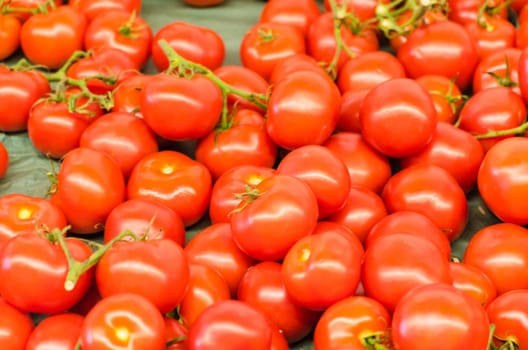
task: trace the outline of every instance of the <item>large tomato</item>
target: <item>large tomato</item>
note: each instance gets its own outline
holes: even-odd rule
[[[49,316],[44,319],[35,327],[30,336],[26,345],[26,350],[40,350],[47,347],[59,350],[63,350],[74,349],[78,341],[81,327],[84,317],[78,314],[68,312],[66,313],[61,313]]]
[[[20,41],[21,21],[14,16],[10,15],[0,15],[0,37],[1,41],[0,48],[0,60],[4,60],[8,58],[16,52],[20,45]]]
[[[527,300],[528,302],[528,290],[524,289],[520,289],[510,291],[501,295],[494,300],[486,309],[490,322],[496,326],[493,335],[495,344],[499,344],[508,343],[512,346],[516,345],[520,349],[525,348],[528,344],[528,325],[525,320],[528,316]]]
[[[33,320],[31,319],[30,315],[21,311],[7,302],[2,298],[0,298],[0,318],[0,345],[2,349],[9,350],[18,350],[25,349],[26,343],[34,328]]]
[[[481,305],[484,307],[488,306],[497,296],[497,292],[495,286],[489,276],[485,274],[482,270],[474,266],[464,262],[460,262],[450,261],[450,267],[451,275],[453,279],[453,285],[455,288],[464,292],[476,300]]]

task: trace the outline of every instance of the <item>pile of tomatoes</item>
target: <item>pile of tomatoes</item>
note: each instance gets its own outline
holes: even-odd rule
[[[0,128],[4,141],[22,135],[50,166],[45,197],[12,192],[0,196],[0,348],[4,350],[73,349],[195,350],[228,349],[273,350],[311,348],[318,350],[528,349],[528,141],[526,137],[528,90],[528,0],[271,0],[259,3],[259,20],[247,29],[238,45],[239,65],[227,65],[225,39],[212,28],[177,18],[155,30],[143,16],[141,0],[0,0],[0,93]],[[0,144],[0,177],[8,178],[15,151]],[[493,217],[468,236],[460,255],[453,250],[484,215]],[[231,6],[228,1],[184,1],[196,7]],[[473,213],[468,202],[479,198]]]

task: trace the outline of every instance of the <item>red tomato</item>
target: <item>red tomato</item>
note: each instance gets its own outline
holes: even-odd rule
[[[77,343],[80,333],[81,327],[84,317],[80,315],[72,313],[62,313],[49,316],[42,320],[33,330],[29,338],[25,348],[27,350],[41,350],[47,348],[58,350],[67,350],[74,349]]]
[[[72,289],[66,287],[65,282],[70,267],[62,247],[57,242],[52,242],[43,236],[32,233],[28,233],[15,236],[5,243],[0,258],[0,293],[7,302],[23,311],[35,313],[50,314],[64,312],[81,300],[86,293],[93,279],[93,270],[91,269],[80,275]],[[89,246],[81,240],[74,238],[67,238],[66,245],[73,260],[81,262],[88,258],[92,252]],[[27,288],[27,276],[31,276],[31,288]]]
[[[366,95],[361,106],[359,115],[362,135],[366,141],[381,153],[396,158],[408,156],[421,150],[432,140],[437,124],[437,115],[432,98],[428,92],[419,84],[415,80],[406,78],[395,78],[379,84]]]
[[[0,9],[5,10],[13,9],[16,12],[13,13],[19,20],[23,22],[33,15],[32,11],[37,11],[38,7],[43,7],[45,11],[49,11],[55,6],[59,6],[62,4],[62,0],[47,1],[45,0],[11,0],[8,2],[2,2],[0,5]],[[17,11],[18,9],[21,11]]]
[[[278,81],[284,78],[288,77],[288,75],[294,72],[302,70],[308,70],[313,71],[324,76],[328,76],[328,74],[320,64],[311,56],[305,53],[300,53],[291,55],[280,60],[274,67],[272,71],[271,75],[269,79],[270,86],[274,86]]]
[[[0,142],[0,179],[2,179],[5,175],[8,169],[9,165],[9,157],[10,159],[9,153],[4,143]]]
[[[301,146],[324,143],[334,131],[337,122],[340,105],[340,93],[333,81],[329,78],[313,71],[298,71],[277,82],[274,87],[268,105],[266,124],[266,129],[271,138],[278,146],[290,150]]]
[[[393,312],[401,302],[405,294],[416,287],[434,283],[441,283],[452,284],[452,279],[449,267],[449,261],[434,243],[430,239],[404,233],[396,233],[380,237],[371,243],[365,253],[361,273],[361,280],[366,296],[376,299],[387,308],[389,312]]]
[[[282,158],[277,168],[276,174],[288,175],[296,177],[307,183],[315,194],[317,198],[319,213],[319,219],[326,217],[339,211],[345,206],[350,188],[350,178],[347,167],[339,157],[329,149],[319,145],[307,145],[294,149]]]
[[[141,94],[140,109],[144,119],[156,134],[168,140],[189,140],[202,138],[212,131],[220,118],[222,110],[222,94],[220,88],[208,78],[198,74],[189,79],[188,78],[165,74],[159,74],[152,77],[146,82]],[[179,111],[175,116],[172,111]]]
[[[113,208],[105,222],[103,241],[107,243],[125,230],[133,231],[138,237],[147,237],[147,239],[171,239],[182,247],[185,243],[185,228],[182,219],[170,208],[160,203],[146,199],[140,198],[127,200]]]
[[[244,274],[248,268],[257,262],[248,256],[238,247],[233,239],[231,228],[229,223],[217,223],[209,226],[200,231],[194,236],[190,240],[184,249],[190,264],[195,263],[200,263],[215,268],[224,278],[227,281],[232,297],[236,296],[239,283]]]
[[[496,298],[497,292],[492,280],[480,269],[467,263],[461,262],[452,262],[450,264],[450,269],[453,280],[453,286],[457,289],[464,292],[476,300],[481,306],[486,307]]]
[[[34,328],[33,320],[28,314],[24,313],[8,303],[2,298],[0,298],[0,318],[0,348],[7,350],[18,350],[25,349],[29,337]]]
[[[85,14],[88,20],[90,21],[103,14],[110,11],[119,10],[125,11],[131,14],[133,13],[140,14],[142,6],[142,0],[121,0],[117,1],[113,0],[68,0],[68,3],[78,10]]]
[[[528,101],[528,47],[523,49],[519,57],[518,66],[518,78],[519,88],[522,96],[525,102]]]
[[[114,106],[112,107],[112,111],[117,112],[125,112],[130,113],[142,118],[142,114],[140,106],[141,96],[146,83],[153,77],[152,75],[142,74],[127,76],[124,80],[123,80],[114,88],[113,92]]]
[[[528,172],[528,140],[524,137],[514,137],[500,141],[491,148],[485,156],[482,163],[478,174],[477,183],[479,192],[485,204],[501,221],[524,225],[528,223],[528,208],[525,199],[528,194],[528,180],[525,176]]]
[[[457,239],[465,229],[468,219],[468,205],[464,191],[453,177],[445,170],[435,165],[417,164],[400,171],[390,178],[383,190],[382,197],[389,213],[405,210],[416,211],[430,218],[444,233],[450,241]]]
[[[187,350],[187,337],[188,329],[181,320],[177,320],[173,318],[165,316],[164,318],[165,322],[166,338],[166,344],[172,344],[167,346],[167,350]]]
[[[9,15],[0,15],[0,60],[4,60],[8,58],[14,54],[19,47],[20,43],[21,21],[17,17]]]
[[[458,117],[459,112],[464,102],[465,97],[453,80],[441,75],[431,74],[433,75],[424,75],[417,78],[416,81],[430,93],[437,113],[437,117],[438,121],[454,124]]]
[[[510,343],[512,347],[520,349],[528,346],[528,326],[526,322],[528,315],[527,303],[528,297],[528,291],[525,289],[519,289],[510,291],[499,296],[487,307],[486,311],[490,321],[495,327],[493,335],[494,337],[494,343],[500,345],[506,343]]]
[[[152,41],[151,52],[151,57],[158,71],[165,71],[169,66],[169,61],[158,42],[161,40],[166,40],[171,48],[184,58],[190,61],[201,65],[211,70],[216,69],[222,65],[225,57],[225,44],[222,37],[215,31],[210,28],[182,21],[173,21],[166,24],[155,33]]]
[[[248,189],[242,193],[242,201],[229,218],[234,241],[245,253],[257,260],[279,260],[283,258],[294,243],[301,238],[311,234],[316,225],[318,217],[318,211],[317,198],[309,186],[303,181],[292,176],[284,175],[273,175],[263,180],[253,188]]]
[[[319,350],[356,349],[364,348],[364,344],[372,337],[379,339],[378,345],[390,345],[386,343],[390,335],[391,316],[384,306],[374,299],[363,296],[352,296],[341,300],[327,308],[318,321],[314,332],[313,341],[315,348]]]
[[[226,280],[214,267],[205,264],[195,263],[189,264],[189,279],[185,293],[178,307],[178,312],[187,327],[191,327],[202,312],[208,307],[220,301],[227,300],[231,298],[230,290]]]
[[[119,166],[126,180],[129,176],[133,168],[139,160],[148,155],[158,151],[158,143],[155,135],[147,125],[144,120],[125,112],[110,112],[98,118],[87,127],[83,132],[79,141],[80,146],[90,148],[106,154],[113,158]]]
[[[507,48],[512,48],[515,46],[516,34],[516,26],[507,19],[496,16],[484,15],[477,21],[467,23],[465,27],[476,46],[479,58],[482,59],[488,55]]]
[[[126,242],[117,242],[106,252],[96,266],[95,276],[98,289],[103,299],[113,295],[124,293],[133,293],[145,297],[163,313],[171,311],[180,303],[186,290],[189,277],[189,266],[182,247],[171,239],[154,239],[149,240]],[[129,268],[136,265],[138,268]]]
[[[143,68],[149,58],[152,42],[153,33],[150,26],[145,19],[141,17],[124,10],[116,10],[112,11],[104,12],[100,15],[95,17],[88,25],[84,37],[84,47],[88,50],[103,47],[109,47],[119,49],[126,53],[136,63],[135,67],[139,70]]]
[[[282,264],[273,261],[259,263],[249,268],[244,275],[240,283],[237,296],[237,299],[255,307],[265,313],[280,330],[290,344],[294,343],[303,339],[312,331],[321,313],[307,309],[294,302],[286,291],[282,275]]]
[[[528,239],[528,230],[521,226],[508,223],[498,223],[483,228],[477,231],[470,240],[464,253],[463,262],[475,267],[484,272],[492,281],[499,295],[511,290],[518,289],[528,288],[528,252],[524,248]]]
[[[432,23],[418,28],[409,35],[405,44],[398,51],[396,55],[405,68],[407,73],[410,78],[417,78],[423,75],[430,74],[436,74],[444,76],[450,79],[455,77],[457,86],[463,91],[471,85],[474,70],[478,62],[478,51],[467,30],[460,24],[453,21],[447,20]]]
[[[165,322],[163,316],[155,306],[145,298],[137,294],[131,293],[121,293],[103,299],[94,306],[86,316],[81,329],[81,346],[83,350],[101,350],[110,348],[132,348],[136,350],[165,350]]]
[[[340,132],[332,135],[326,140],[323,146],[329,149],[343,160],[348,169],[351,181],[351,186],[360,186],[365,187],[377,193],[381,193],[383,187],[392,174],[391,166],[388,158],[380,153],[367,143],[360,133],[348,132]]]
[[[41,65],[51,69],[58,69],[67,61],[74,52],[83,49],[83,39],[87,24],[84,14],[76,10],[73,6],[65,5],[61,5],[48,12],[32,15],[22,26],[20,36],[20,42],[21,48],[25,56],[34,64]]]
[[[458,183],[465,193],[468,193],[474,189],[476,185],[478,172],[484,156],[484,150],[481,144],[468,132],[449,123],[442,122],[437,124],[436,132],[433,137],[432,141],[420,151],[401,160],[401,164],[404,169],[414,164],[429,164],[436,165],[448,171]]]
[[[287,24],[296,27],[304,33],[306,33],[310,25],[321,13],[319,6],[315,0],[269,0],[262,8],[258,22],[270,22]]]
[[[417,349],[418,344],[441,344],[444,349],[452,349],[480,350],[486,348],[490,330],[490,324],[485,311],[474,299],[451,286],[443,284],[433,284],[418,287],[412,290],[401,299],[394,312],[392,322],[392,337],[394,345],[397,349],[406,350]]]
[[[203,217],[207,209],[212,188],[212,179],[209,171],[204,165],[177,151],[165,150],[147,155],[138,162],[132,171],[127,184],[127,195],[128,199],[138,198],[151,199],[167,206],[176,212],[181,218],[186,227],[193,225]]]
[[[343,132],[350,132],[361,133],[361,124],[359,118],[359,112],[364,98],[371,89],[364,89],[359,91],[351,90],[347,91],[342,94],[340,110],[338,120],[336,126],[336,130]]]
[[[502,86],[507,87],[519,94],[521,93],[519,85],[519,62],[522,51],[520,48],[504,48],[491,53],[480,61],[475,70],[473,80],[473,93],[476,93],[484,89],[493,87]]]
[[[268,81],[274,68],[280,60],[292,55],[306,53],[305,39],[302,31],[295,27],[287,24],[272,22],[259,22],[248,29],[242,38],[239,49],[239,53],[242,65],[260,74],[265,79]]]
[[[8,239],[22,233],[37,232],[45,233],[54,229],[62,230],[66,227],[67,223],[66,219],[61,209],[46,199],[23,194],[12,193],[0,197],[0,246],[4,244]]]
[[[332,223],[320,222],[312,234],[298,240],[289,250],[284,258],[282,265],[282,276],[285,288],[290,297],[297,303],[306,308],[314,310],[323,310],[335,303],[354,294],[359,284],[361,267],[364,251],[359,239],[338,224]]]
[[[480,9],[485,5],[484,10],[492,8],[494,4],[492,1],[487,1],[489,2],[485,4],[480,0],[448,0],[449,14],[449,19],[462,24],[471,23],[476,21],[479,13],[479,9]],[[496,11],[496,15],[506,19],[507,15],[507,6],[504,6],[500,11]],[[496,1],[495,4],[500,3]]]

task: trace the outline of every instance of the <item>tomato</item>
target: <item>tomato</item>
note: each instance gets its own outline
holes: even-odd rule
[[[528,156],[528,140],[524,137],[513,137],[498,142],[490,149],[484,158],[478,174],[477,183],[479,192],[486,206],[503,222],[509,222],[522,225],[527,224],[528,220],[525,196],[528,190],[528,183],[524,176],[528,171],[526,160]]]
[[[506,341],[516,345],[520,349],[528,346],[528,326],[526,322],[526,318],[528,314],[528,310],[526,307],[526,303],[528,296],[528,291],[524,288],[507,292],[499,296],[491,302],[486,311],[490,321],[496,327],[493,334],[495,344],[502,344]]]
[[[364,348],[369,338],[374,337],[380,339],[382,344],[386,342],[390,335],[391,316],[384,306],[374,299],[363,296],[351,296],[337,302],[326,309],[318,321],[314,332],[313,341],[315,348],[319,350],[344,349],[359,349]]]
[[[131,293],[138,294],[146,298],[163,313],[171,311],[180,303],[186,290],[189,277],[189,267],[182,246],[170,239],[153,239],[149,240],[126,242],[117,242],[106,252],[96,266],[95,275],[98,289],[103,299],[113,295],[124,293]],[[134,266],[138,268],[129,268]]]
[[[403,65],[409,78],[416,78],[428,74],[436,74],[444,76],[450,79],[454,77],[456,85],[462,90],[467,89],[471,84],[474,70],[478,62],[478,51],[469,34],[465,28],[460,24],[453,21],[447,20],[432,23],[418,28],[409,35],[406,42],[397,52],[397,57]]]
[[[496,298],[497,292],[492,280],[480,269],[467,263],[461,262],[452,262],[450,264],[450,269],[453,280],[453,286],[457,289],[464,292],[476,300],[483,307],[487,306]]]
[[[164,238],[172,240],[181,246],[185,244],[185,228],[181,219],[172,209],[160,203],[146,199],[138,198],[127,200],[113,208],[105,222],[103,241],[104,239],[105,244],[125,230],[130,230],[140,237],[146,236],[149,239],[160,239]]]
[[[167,345],[170,341],[171,345],[167,346],[167,350],[187,350],[187,334],[188,330],[181,320],[179,320],[166,316],[164,318],[165,323],[166,337]]]
[[[20,43],[20,33],[22,24],[19,19],[14,16],[6,15],[0,15],[0,60],[4,60],[10,57],[16,52],[19,47]]]
[[[45,237],[34,233],[26,233],[15,236],[6,242],[0,256],[0,293],[6,301],[21,310],[34,313],[51,314],[64,312],[81,300],[86,293],[93,279],[93,269],[90,269],[81,275],[72,289],[66,288],[65,283],[69,267],[64,251],[58,243],[52,242]],[[92,252],[89,246],[81,240],[74,238],[67,238],[65,243],[72,257],[76,261],[81,262],[88,258]],[[31,276],[31,288],[27,288],[27,276]]]
[[[239,283],[247,269],[257,262],[247,255],[238,247],[233,239],[231,228],[229,223],[224,223],[213,224],[199,231],[196,235],[192,237],[184,249],[190,264],[197,263],[204,264],[217,270],[227,282],[232,297],[236,296]]]
[[[0,4],[0,8],[3,11],[8,10],[6,11],[14,10],[13,15],[21,21],[23,22],[33,15],[32,11],[36,11],[40,6],[46,11],[51,10],[55,6],[59,6],[62,4],[62,0],[47,1],[45,0],[12,0],[8,2],[3,2]]]
[[[29,337],[34,328],[33,321],[30,316],[11,305],[2,298],[0,298],[0,318],[0,346],[6,350],[20,350],[25,348]]]
[[[225,350],[245,349],[260,350],[270,350],[271,348],[273,333],[273,328],[264,313],[244,302],[235,300],[228,300],[215,303],[202,312],[193,325],[189,328],[188,339],[187,338],[189,350],[200,350],[217,349],[220,343]]]
[[[266,129],[270,137],[278,146],[290,150],[301,146],[324,143],[334,131],[337,122],[340,104],[340,93],[333,81],[329,78],[313,71],[300,71],[289,74],[287,78],[278,81],[275,85],[268,103]]]
[[[210,133],[220,119],[222,108],[222,95],[219,87],[208,78],[196,73],[191,79],[174,75],[159,74],[150,78],[146,83],[141,93],[140,108],[143,118],[156,134],[168,140],[185,140],[198,139]],[[175,115],[170,111],[179,111]]]
[[[465,25],[465,27],[476,46],[479,58],[481,59],[492,53],[508,48],[512,48],[515,46],[516,36],[516,26],[507,19],[496,16],[483,15],[479,21],[470,22]]]
[[[429,164],[436,165],[448,171],[458,183],[465,193],[468,193],[474,189],[476,185],[478,172],[482,161],[484,157],[484,150],[481,144],[468,132],[449,123],[442,122],[437,124],[436,132],[431,142],[424,148],[418,152],[401,160],[401,164],[404,169],[414,164]]]
[[[324,76],[328,76],[328,74],[320,64],[311,56],[305,53],[299,53],[291,55],[280,60],[274,67],[271,73],[269,80],[270,85],[273,86],[277,83],[276,82],[284,78],[288,77],[288,75],[294,72],[302,70],[308,70],[313,71]]]
[[[133,114],[138,117],[142,118],[142,113],[140,107],[141,95],[146,83],[153,75],[141,74],[134,75],[128,76],[117,85],[112,92],[113,93],[114,105],[111,111],[118,112],[125,112]]]
[[[318,312],[306,309],[293,301],[286,291],[282,275],[282,265],[277,262],[270,262],[262,262],[250,267],[244,275],[240,283],[237,296],[238,300],[245,302],[261,310],[276,324],[290,344],[294,343],[305,338],[313,329],[320,313]]]
[[[178,214],[187,228],[199,221],[206,212],[212,188],[212,180],[210,172],[204,165],[177,151],[166,150],[149,154],[141,159],[132,170],[127,185],[127,199],[140,198],[151,199],[167,206]]]
[[[525,102],[528,101],[528,47],[523,49],[520,56],[518,62],[518,78],[519,88],[522,96]]]
[[[473,236],[469,242],[464,253],[463,262],[479,269],[485,273],[492,281],[497,291],[498,296],[510,290],[528,288],[527,276],[528,254],[524,248],[528,237],[528,230],[521,226],[509,223],[497,223],[483,228],[477,231]]]
[[[313,310],[323,310],[335,303],[354,294],[359,284],[362,259],[364,251],[360,241],[352,233],[335,223],[320,222],[312,234],[298,240],[288,251],[282,263],[282,276],[285,288],[292,300],[304,307]]]
[[[265,80],[269,79],[274,68],[280,60],[292,55],[306,53],[306,48],[304,36],[301,30],[293,26],[287,24],[274,22],[258,22],[248,29],[241,40],[239,48],[239,54],[242,65],[260,74]]]
[[[151,47],[151,57],[158,71],[165,71],[169,66],[169,62],[158,42],[161,40],[166,40],[171,48],[184,58],[190,61],[201,65],[212,70],[219,68],[223,63],[225,56],[225,44],[222,37],[213,29],[183,21],[171,21],[160,28],[154,35]]]
[[[117,1],[111,0],[68,0],[68,3],[78,10],[85,14],[88,20],[90,21],[103,14],[110,11],[117,10],[123,10],[131,14],[133,13],[140,14],[142,7],[142,0],[121,0]]]
[[[463,232],[468,220],[468,205],[464,191],[453,177],[445,170],[435,165],[417,164],[400,171],[390,178],[383,190],[382,197],[389,213],[404,210],[416,211],[427,216],[443,231],[450,241],[457,239]]]
[[[26,350],[36,350],[48,348],[52,348],[58,350],[67,350],[74,349],[77,343],[80,333],[81,326],[84,319],[84,317],[80,315],[72,313],[61,313],[44,318],[36,327],[35,327],[30,336],[26,345]]]
[[[338,7],[342,7],[346,8],[347,12],[356,16],[358,20],[362,22],[374,18],[376,14],[375,13],[376,7],[380,2],[376,0],[336,0],[335,2]],[[323,0],[324,7],[327,11],[331,10],[330,0]],[[385,3],[388,2],[384,0],[380,3]]]
[[[408,156],[421,150],[432,140],[437,122],[437,115],[432,98],[428,92],[413,79],[405,78],[394,78],[379,84],[366,95],[361,106],[359,115],[361,126],[361,132],[365,140],[376,149],[387,156],[398,158]]]
[[[56,229],[62,230],[66,227],[67,223],[66,219],[61,209],[46,199],[23,194],[12,193],[0,197],[0,246],[4,244],[8,239],[22,233],[45,231]]]
[[[160,350],[165,349],[165,322],[163,316],[155,306],[145,298],[137,294],[131,293],[123,293],[104,298],[93,307],[86,316],[81,328],[81,346],[83,350],[101,350],[110,348],[119,349],[132,348],[136,350]]]
[[[476,21],[479,13],[479,9],[485,4],[480,0],[448,0],[448,5],[450,10],[448,14],[449,19],[462,24],[471,23]],[[496,15],[503,18],[507,18],[507,6],[504,6],[500,11],[496,11]],[[491,2],[484,5],[487,7],[493,7]]]
[[[110,112],[98,118],[85,129],[82,134],[79,141],[79,146],[90,148],[106,154],[112,157],[118,164],[126,180],[129,176],[138,161],[147,155],[158,152],[158,143],[155,135],[147,125],[144,120],[125,112]]]
[[[281,23],[290,25],[300,29],[304,33],[306,33],[311,23],[322,13],[316,1],[312,0],[271,0],[266,2],[266,3],[262,8],[258,22],[266,22]]]
[[[364,244],[366,249],[378,238],[388,235],[400,233],[404,233],[419,236],[428,239],[436,245],[440,250],[447,261],[451,258],[451,248],[450,243],[446,236],[434,222],[426,216],[417,212],[404,210],[392,213],[379,220],[369,231]]]
[[[294,243],[301,238],[311,234],[316,225],[318,217],[318,211],[317,198],[309,186],[303,181],[292,176],[276,174],[263,180],[253,188],[249,189],[242,193],[242,201],[229,218],[234,241],[245,253],[257,260],[279,260],[283,258]]]
[[[294,149],[282,158],[277,168],[276,174],[288,175],[296,177],[306,182],[317,197],[319,213],[319,219],[324,218],[339,211],[345,206],[350,188],[350,178],[347,167],[341,159],[334,153],[324,146],[316,145],[307,145]]]
[[[88,25],[84,37],[84,47],[88,50],[103,47],[111,47],[124,51],[135,63],[136,69],[140,70],[146,63],[149,58],[153,34],[150,26],[145,19],[141,17],[124,10],[116,10],[112,11],[104,12],[100,15],[95,17]]]
[[[214,267],[205,264],[195,263],[189,264],[189,279],[185,293],[178,307],[178,311],[181,318],[186,325],[190,327],[204,310],[215,303],[224,300],[229,300],[231,297],[230,290],[226,280]]]
[[[479,350],[486,348],[488,341],[490,324],[485,311],[478,303],[469,296],[451,286],[443,284],[432,284],[415,288],[403,297],[394,312],[392,322],[392,337],[395,347],[402,350],[419,349],[422,344],[442,344],[443,349],[456,349]]]
[[[84,14],[78,11],[74,7],[67,5],[63,5],[45,13],[38,13],[30,17],[22,26],[20,36],[20,45],[24,54],[32,63],[44,66],[50,69],[58,69],[67,61],[74,52],[83,49],[83,39],[87,24]]]
[[[491,53],[480,61],[475,70],[473,80],[473,94],[487,88],[502,86],[507,87],[520,95],[519,80],[519,62],[522,50],[517,48],[505,48]]]
[[[430,93],[437,113],[437,117],[438,121],[445,122],[452,124],[455,124],[460,110],[465,100],[465,97],[453,80],[441,75],[432,74],[430,75],[424,75],[417,78],[416,81]]]
[[[261,113],[248,109],[237,109],[224,127],[221,122],[217,128],[198,141],[195,148],[195,159],[205,165],[210,171],[213,179],[217,179],[224,173],[230,169],[242,165],[249,165],[267,167],[273,167],[276,161],[278,152],[276,144],[271,139],[264,128],[265,120]]]
[[[388,158],[380,153],[367,143],[360,133],[348,132],[338,132],[330,136],[322,145],[329,149],[343,160],[348,169],[352,186],[360,186],[365,187],[377,193],[381,193],[383,187],[392,174],[391,166]]]
[[[365,89],[361,90],[349,90],[342,94],[341,103],[338,120],[336,126],[336,130],[342,132],[350,132],[361,133],[361,124],[359,118],[359,113],[361,105],[365,97],[370,90],[371,89]]]
[[[0,142],[0,179],[2,179],[5,175],[8,169],[9,165],[9,161],[10,155],[9,157],[9,152],[4,144],[5,143]]]
[[[452,284],[452,279],[449,267],[449,261],[445,259],[445,256],[430,239],[404,233],[394,233],[377,238],[371,243],[365,253],[361,273],[361,280],[366,296],[374,298],[387,308],[389,312],[393,312],[401,302],[406,293],[419,286],[435,283],[443,283]]]

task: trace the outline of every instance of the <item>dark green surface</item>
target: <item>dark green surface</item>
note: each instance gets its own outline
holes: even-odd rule
[[[218,32],[225,41],[226,49],[226,58],[223,64],[230,65],[240,64],[238,50],[241,39],[244,34],[251,25],[257,22],[262,7],[265,2],[260,0],[226,0],[225,4],[216,7],[199,9],[187,6],[178,0],[165,1],[161,0],[144,0],[141,16],[147,20],[152,27],[154,33],[167,23],[172,21],[181,20],[208,27]],[[49,184],[46,173],[50,170],[51,162],[33,148],[25,133],[7,135],[0,133],[0,141],[6,145],[10,154],[10,162],[7,174],[0,182],[0,195],[12,193],[20,193],[42,197],[46,195]],[[470,209],[470,217],[466,231],[461,238],[453,243],[453,255],[462,259],[463,252],[470,237],[479,229],[497,221],[486,208],[477,194],[470,194],[469,199]],[[204,221],[188,230],[188,238],[191,237],[208,223]],[[292,349],[313,349],[310,339],[297,345]],[[152,62],[148,62],[146,72],[155,72]]]

